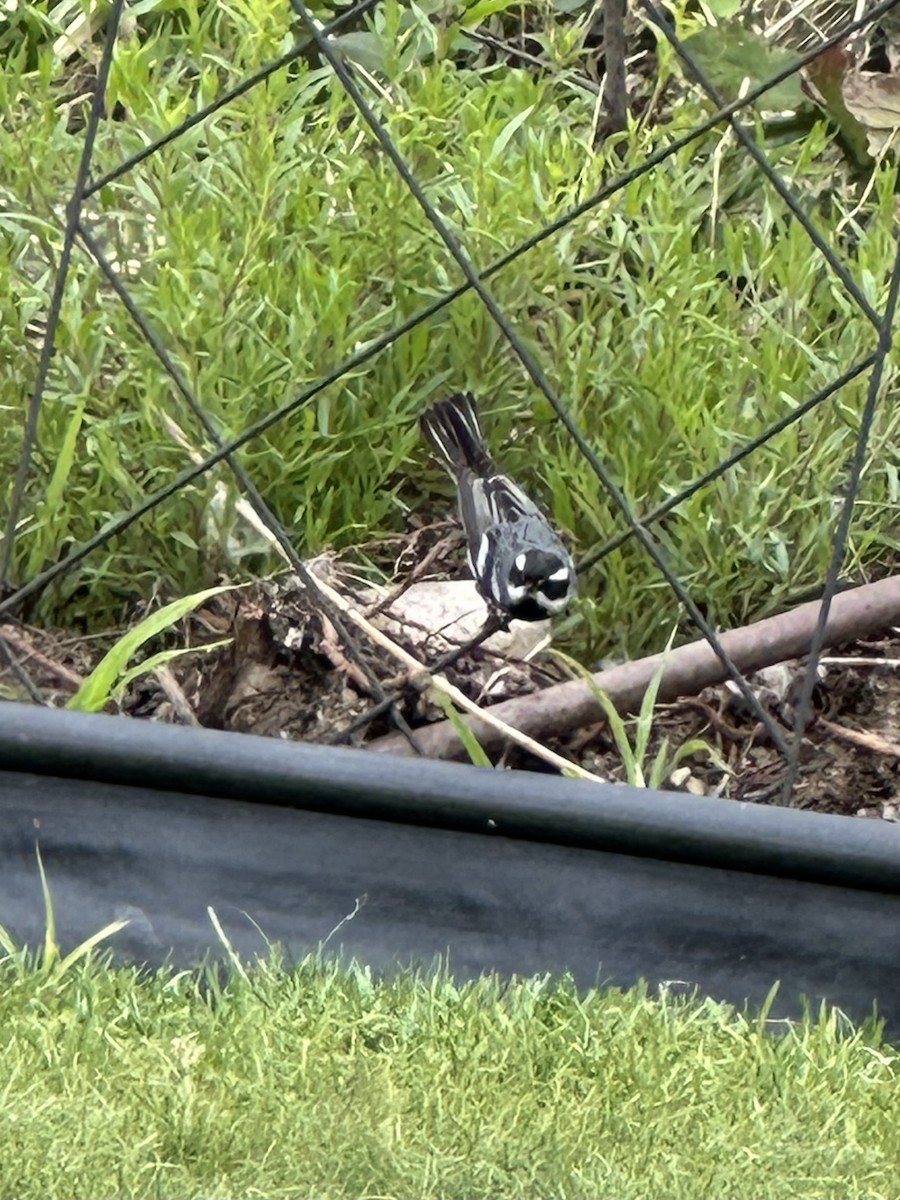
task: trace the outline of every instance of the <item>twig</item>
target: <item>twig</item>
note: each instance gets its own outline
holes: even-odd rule
[[[731,657],[745,674],[806,655],[821,608],[816,600],[789,611],[720,635]],[[591,685],[578,679],[496,705],[488,712],[527,734],[540,737],[563,734],[601,719],[603,714]],[[848,590],[834,597],[826,628],[826,642],[836,646],[880,631],[896,623],[900,614],[900,575]],[[706,687],[720,684],[728,676],[720,660],[705,641],[696,641],[667,652],[657,698],[660,703],[698,694]],[[599,672],[593,679],[607,694],[620,713],[637,712],[644,694],[659,668],[664,656],[655,655]],[[441,721],[419,731],[419,739],[430,757],[460,758],[465,752],[450,722]],[[495,749],[502,743],[488,722],[479,720],[469,723],[485,750]],[[406,747],[391,735],[371,741],[367,748],[404,754]]]
[[[193,709],[184,692],[171,670],[166,666],[159,666],[153,673],[157,681],[183,724],[195,726],[199,726],[200,723]]]
[[[365,677],[352,661],[344,654],[334,626],[324,610],[319,613],[322,626],[322,643],[321,647],[335,668],[347,675],[364,694],[367,686]]]
[[[601,778],[551,750],[492,714],[481,709],[442,675],[431,672],[413,656],[367,620],[365,616],[329,585],[317,577],[317,584],[333,605],[341,611],[349,621],[368,636],[373,643],[379,646],[403,664],[409,672],[411,681],[438,689],[458,707],[477,717],[491,728],[495,734],[512,741],[559,770],[596,782],[605,782]]]
[[[418,561],[411,572],[393,589],[389,591],[381,598],[366,609],[366,616],[370,617],[392,606],[396,600],[406,592],[413,583],[424,576],[453,542],[459,539],[459,531],[454,532],[439,539],[431,548],[422,559]]]
[[[83,682],[82,677],[62,664],[50,658],[39,650],[26,638],[13,627],[5,624],[2,631],[2,639],[27,661],[33,662],[48,673],[54,676],[66,691],[76,692]]]
[[[900,743],[894,742],[873,731],[859,731],[847,728],[819,716],[816,721],[817,725],[839,739],[880,754],[900,758]]]
[[[682,699],[671,707],[675,709],[692,709],[703,713],[712,727],[720,734],[735,743],[744,743],[752,741],[763,732],[763,727],[757,721],[751,729],[741,729],[731,724],[706,702],[696,697]]]
[[[28,673],[19,661],[15,653],[7,643],[3,635],[0,635],[0,653],[21,685],[25,689],[33,703],[44,705],[45,701],[39,690]]]
[[[341,744],[350,740],[352,734],[369,725],[402,698],[404,687],[410,685],[411,681],[408,673],[404,672],[399,680],[395,680],[393,686],[397,688],[376,704],[369,708],[331,738],[329,744]],[[501,628],[500,621],[495,617],[489,617],[480,631],[467,642],[448,651],[427,668],[432,672],[442,672],[464,655],[478,647]]]
[[[824,656],[819,659],[819,663],[824,666],[865,667],[883,667],[893,670],[900,669],[900,660],[894,659],[861,656],[857,657],[849,656]]]

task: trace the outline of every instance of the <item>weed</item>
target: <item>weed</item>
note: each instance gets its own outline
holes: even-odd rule
[[[795,406],[872,347],[875,335],[784,207],[728,139],[716,131],[675,155],[493,277],[491,288],[640,513],[653,508]],[[85,217],[224,436],[240,431],[459,280],[445,251],[327,70],[300,59],[96,193]],[[246,447],[242,460],[303,554],[401,529],[411,508],[424,519],[452,506],[448,491],[419,445],[415,417],[433,396],[463,386],[484,397],[495,441],[510,471],[544,498],[585,553],[622,529],[622,518],[526,378],[478,300],[466,294]],[[689,95],[673,111],[668,126],[633,128],[623,161],[592,141],[593,104],[567,83],[566,48],[555,71],[541,76],[504,66],[464,70],[438,42],[423,51],[418,43],[394,75],[389,62],[372,98],[417,177],[478,265],[484,265],[694,124],[702,114]],[[76,255],[66,290],[63,327],[40,422],[38,449],[14,551],[17,579],[28,578],[186,464],[159,415],[170,410],[202,449],[210,447],[90,260]],[[830,550],[834,511],[856,432],[864,381],[857,381],[687,501],[654,528],[670,564],[716,625],[739,624],[822,577]],[[32,322],[44,310],[80,142],[65,130],[51,60],[42,52],[32,67],[13,57],[0,85],[0,154],[5,162],[0,233],[0,479],[11,481],[21,448],[20,419],[38,355]],[[118,47],[109,100],[123,104],[128,120],[103,123],[97,140],[97,176],[284,48],[282,8],[270,0],[253,8],[185,3]],[[60,623],[116,624],[125,606],[153,591],[185,596],[213,583],[225,563],[208,516],[223,465],[173,498],[40,597],[39,616]],[[894,233],[894,166],[881,162],[864,208],[848,223],[854,185],[836,183],[824,125],[805,139],[770,151],[825,237],[835,244],[876,307],[884,300]],[[582,580],[581,600],[560,628],[564,642],[581,658],[657,647],[674,617],[674,599],[639,546],[630,539]],[[885,404],[878,414],[845,568],[874,570],[896,554],[898,410]],[[388,30],[405,10],[389,0],[377,17]],[[239,566],[242,578],[275,564],[264,554]],[[400,50],[425,35],[403,26]],[[884,377],[885,395],[895,384],[893,358]]]

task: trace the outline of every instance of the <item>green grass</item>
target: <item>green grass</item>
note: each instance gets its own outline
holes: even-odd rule
[[[874,346],[874,333],[814,252],[805,235],[740,154],[716,131],[496,275],[491,289],[638,511],[652,508],[793,407]],[[138,266],[122,274],[224,434],[237,433],[459,280],[460,273],[327,71],[301,62],[227,108],[100,193],[88,206],[109,254]],[[547,502],[586,553],[620,530],[624,524],[475,298],[468,294],[249,446],[241,458],[304,554],[404,528],[408,509],[423,518],[447,512],[450,493],[416,436],[416,416],[432,397],[466,386],[485,398],[497,455]],[[567,65],[543,79],[505,66],[468,70],[444,55],[406,57],[402,77],[389,54],[382,96],[370,93],[406,159],[476,263],[484,265],[697,121],[705,111],[689,97],[677,103],[666,122],[631,132],[623,161],[592,142],[593,103],[570,85]],[[188,465],[185,451],[163,427],[168,413],[201,451],[211,447],[92,263],[75,253],[15,558],[17,580],[26,579]],[[738,624],[824,575],[831,527],[853,445],[866,384],[857,382],[681,508],[657,530],[670,561],[715,624]],[[0,497],[8,489],[21,444],[20,419],[34,377],[38,348],[25,326],[46,311],[63,211],[82,145],[55,107],[60,86],[45,55],[32,71],[12,58],[0,80],[0,263],[0,398]],[[263,0],[251,6],[185,3],[118,48],[110,88],[130,116],[99,128],[95,175],[163,132],[289,44],[289,5]],[[40,597],[39,619],[105,628],[155,591],[180,597],[215,582],[220,570],[242,580],[277,564],[263,553],[234,560],[208,506],[224,466],[181,493]],[[804,140],[771,151],[827,240],[835,244],[874,305],[883,305],[893,255],[895,166],[885,163],[859,216],[837,227],[860,193],[820,126]],[[658,649],[678,615],[674,600],[641,550],[629,541],[584,581],[580,604],[563,631],[578,654]],[[894,555],[900,488],[897,406],[880,406],[847,559],[851,569],[870,568]],[[409,46],[391,35],[400,8],[389,0],[382,10],[383,44]],[[888,396],[897,378],[892,359],[882,387]]]
[[[567,981],[454,984],[441,972],[375,981],[367,971],[308,962],[288,972],[273,959],[227,979],[166,971],[154,975],[82,961],[61,975],[14,957],[3,964],[0,994],[0,1194],[21,1197],[315,1197],[749,1197],[891,1197],[900,1190],[900,1055],[870,1031],[854,1031],[835,1011],[791,1025],[745,1016],[721,1004],[632,989],[579,992]]]

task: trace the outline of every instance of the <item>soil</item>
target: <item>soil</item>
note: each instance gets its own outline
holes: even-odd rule
[[[394,643],[431,669],[440,657],[456,656],[440,668],[451,683],[482,706],[570,678],[561,662],[540,651],[523,662],[521,645],[502,655],[470,642],[482,623],[479,614],[457,640],[423,610],[422,620],[388,624],[391,602],[433,600],[432,588],[445,604],[444,590],[471,585],[441,582],[459,572],[459,542],[453,527],[441,524],[420,529],[391,546],[396,587],[376,593],[361,575],[359,553],[353,564],[322,559],[311,566],[335,589],[345,607],[367,612],[377,634],[368,637],[352,626],[349,613],[325,612],[295,576],[287,575],[218,595],[182,623],[162,645],[184,651],[165,665],[140,676],[104,707],[132,718],[189,724],[290,739],[360,746],[397,728],[409,731],[445,716],[415,674],[389,650]],[[828,648],[821,662],[790,803],[799,808],[900,821],[900,629],[891,629],[879,639]],[[645,781],[661,788],[744,801],[781,804],[787,764],[731,684],[653,708],[651,737],[643,761]],[[0,625],[0,697],[63,707],[123,630],[88,638],[8,621]],[[608,723],[600,721],[547,742],[549,748],[608,780],[627,781],[628,773]],[[757,696],[792,741],[796,714],[792,705],[806,666],[798,659],[748,678]],[[538,770],[551,769],[529,753],[512,747],[499,765]],[[141,651],[144,658],[162,647],[159,641]],[[201,647],[225,639],[227,644],[208,652]],[[634,744],[636,721],[628,722],[629,741]],[[537,638],[541,627],[526,627],[525,633]],[[659,755],[660,767],[651,780],[651,766]],[[383,613],[373,612],[373,601],[381,600]]]
[[[138,679],[104,707],[132,718],[185,723],[284,738],[361,745],[396,728],[409,730],[445,715],[388,650],[363,636],[343,634],[298,580],[288,577],[220,595],[174,630],[164,646],[190,650]],[[799,807],[888,820],[900,820],[900,630],[888,630],[880,640],[830,648],[816,689],[813,720],[806,727],[791,803]],[[780,800],[787,764],[757,722],[744,711],[725,685],[654,709],[645,765],[660,759],[659,787],[771,804]],[[0,697],[63,707],[124,629],[88,638],[0,619]],[[566,677],[560,664],[539,654],[525,661],[496,658],[484,646],[466,649],[444,669],[451,682],[479,703],[542,688]],[[664,99],[655,92],[655,37],[629,13],[625,25],[629,54],[626,84],[633,116],[664,121]],[[628,774],[608,725],[600,722],[557,738],[549,747],[605,778],[624,781]],[[408,579],[416,562],[440,580],[455,573],[459,564],[446,526],[422,529],[395,547],[394,578]],[[484,57],[540,71],[549,69],[540,37],[498,18],[477,52]],[[751,679],[758,696],[791,740],[795,718],[791,700],[806,665],[798,661]],[[61,104],[72,132],[80,130],[96,76],[92,56],[74,56],[62,82]],[[846,19],[846,6],[823,0],[784,27],[779,43],[802,50],[810,33]],[[428,664],[452,649],[452,641],[434,645],[433,626],[425,619],[390,631],[403,648]],[[595,92],[601,76],[602,22],[597,21],[585,40],[583,66],[586,90]],[[338,574],[339,593],[365,609],[357,572]],[[502,765],[546,770],[544,763],[521,750],[510,750]],[[767,14],[769,22],[793,10],[780,3]],[[202,647],[225,638],[229,644],[208,653]],[[398,697],[391,707],[378,702],[383,694]],[[107,116],[127,120],[121,107]]]

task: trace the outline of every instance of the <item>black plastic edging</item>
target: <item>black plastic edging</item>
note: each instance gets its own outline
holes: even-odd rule
[[[450,763],[394,758],[358,750],[325,747],[211,730],[162,725],[128,719],[3,703],[0,707],[0,770],[258,802],[324,813],[514,838],[892,893],[900,893],[900,828],[890,823],[594,783],[520,771],[495,771]]]

